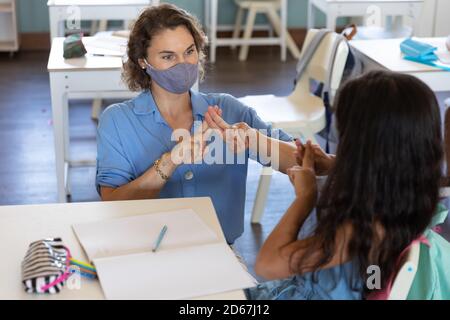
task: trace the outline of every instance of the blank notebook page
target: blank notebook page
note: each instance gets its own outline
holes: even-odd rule
[[[191,209],[173,211],[106,220],[90,223],[74,225],[73,228],[88,257],[91,262],[97,258],[118,256],[136,253],[151,252],[154,244],[163,226],[167,224],[168,228],[162,241],[158,251],[164,251],[168,249],[178,248],[201,244],[219,242],[219,239],[212,229]]]
[[[255,281],[243,268],[228,245],[221,243],[215,243],[179,249],[138,254],[95,260],[96,266],[104,293],[107,299],[133,299],[137,300],[148,299],[185,299],[241,289],[255,286]]]

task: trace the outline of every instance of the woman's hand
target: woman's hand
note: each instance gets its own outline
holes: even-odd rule
[[[314,164],[314,168],[317,174],[317,175],[321,176],[328,175],[335,162],[335,156],[325,153],[318,144],[312,144],[309,140],[306,144],[310,144],[313,152],[315,161]],[[295,142],[297,149],[295,153],[298,166],[302,166],[303,164],[305,152],[305,145],[298,138]]]
[[[222,110],[217,106],[210,106],[205,114],[205,119],[209,127],[219,133],[232,151],[236,153],[240,153],[246,150],[249,146],[250,134],[254,134],[256,139],[256,132],[250,132],[250,130],[253,130],[247,123],[243,122],[236,123],[232,125],[228,124],[222,117]]]
[[[317,186],[315,168],[316,159],[315,158],[315,152],[310,141],[305,145],[303,145],[303,149],[302,166],[294,166],[287,171],[290,180],[294,187],[297,198],[305,198],[315,201],[317,197]]]
[[[206,144],[210,135],[211,135],[212,131],[207,122],[203,121],[201,127],[194,134],[185,137],[181,137],[180,141],[174,146],[171,152],[171,160],[175,165],[186,164],[190,164],[201,163],[203,159],[208,152],[208,148]]]

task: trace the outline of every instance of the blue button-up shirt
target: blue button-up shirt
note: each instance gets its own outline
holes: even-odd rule
[[[98,148],[96,185],[98,192],[101,186],[116,188],[126,184],[137,178],[147,171],[162,154],[171,151],[177,142],[171,140],[173,130],[166,122],[159,111],[150,91],[146,90],[131,100],[109,106],[101,115],[97,133],[97,143]],[[160,198],[200,197],[209,196],[212,200],[222,228],[228,243],[232,243],[242,234],[244,226],[244,211],[248,162],[248,151],[244,163],[236,164],[183,164],[179,165],[160,192]],[[243,104],[231,95],[225,94],[205,94],[191,91],[191,103],[193,111],[193,120],[202,122],[208,106],[218,105],[223,111],[222,117],[229,123],[245,122],[250,126],[257,129],[266,129],[268,134],[271,135],[271,127],[258,117],[255,110]],[[290,141],[291,137],[279,130],[278,139]]]

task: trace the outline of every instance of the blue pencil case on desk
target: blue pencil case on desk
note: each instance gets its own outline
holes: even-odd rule
[[[421,62],[436,61],[437,57],[434,52],[438,49],[437,48],[426,43],[420,42],[409,38],[404,40],[400,45],[401,52],[405,55],[405,59]]]

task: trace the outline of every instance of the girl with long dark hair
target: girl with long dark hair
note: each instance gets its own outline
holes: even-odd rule
[[[296,198],[263,245],[257,259],[255,271],[266,279],[283,279],[262,284],[246,291],[250,299],[356,299],[367,298],[378,290],[384,288],[396,273],[401,254],[411,243],[425,232],[430,224],[438,206],[441,175],[441,162],[443,157],[440,112],[434,93],[421,81],[409,75],[381,71],[369,73],[346,83],[338,94],[335,109],[339,140],[335,159],[324,154],[319,147],[308,142],[304,145],[298,142],[299,164],[288,171],[296,192]],[[315,206],[317,210],[317,224],[313,234],[299,241],[298,234],[304,222]],[[367,286],[372,265],[379,269],[381,288]],[[318,196],[315,175],[318,169],[327,173],[329,178]]]

